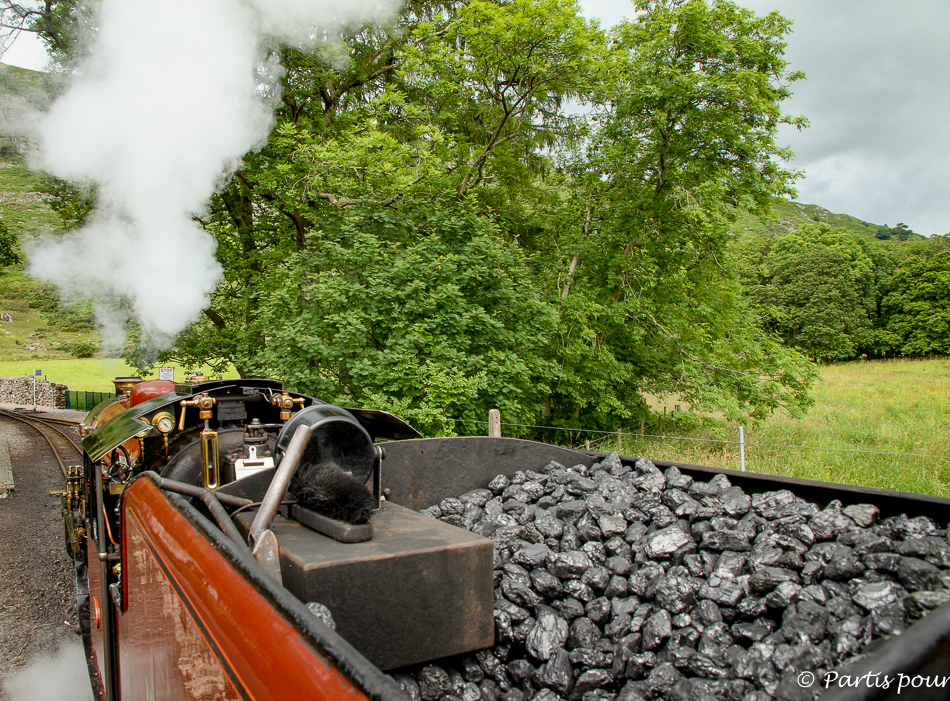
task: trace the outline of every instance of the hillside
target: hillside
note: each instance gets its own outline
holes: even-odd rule
[[[746,213],[741,214],[735,223],[733,233],[740,239],[746,235],[769,233],[779,235],[785,232],[797,229],[802,223],[816,223],[821,222],[845,229],[860,235],[874,237],[883,228],[889,228],[887,224],[878,224],[867,222],[850,215],[833,213],[819,205],[800,203],[781,198],[773,198],[773,218],[765,219]],[[925,237],[910,231],[906,234],[908,239],[921,239]],[[897,243],[899,239],[894,236],[886,240]]]
[[[52,89],[52,78],[45,74],[0,64],[0,221],[19,236],[29,238],[43,232],[61,228],[61,221],[48,205],[50,196],[41,189],[44,176],[27,168],[26,161],[29,151],[28,133],[37,111],[47,105]]]
[[[47,104],[53,87],[53,78],[46,74],[0,64],[0,221],[21,241],[21,247],[37,236],[62,229],[62,221],[49,203],[52,198],[44,186],[45,176],[27,167],[30,143],[26,136],[37,112]],[[68,358],[80,348],[98,347],[99,340],[89,306],[67,308],[58,299],[52,287],[32,280],[17,265],[0,270],[0,313],[8,314],[11,320],[0,322],[0,375],[4,374],[1,361]]]

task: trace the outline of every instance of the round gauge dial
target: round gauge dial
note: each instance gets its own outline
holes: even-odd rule
[[[161,433],[166,434],[170,433],[175,427],[175,420],[173,415],[167,412],[163,412],[153,417],[152,422],[153,426]]]

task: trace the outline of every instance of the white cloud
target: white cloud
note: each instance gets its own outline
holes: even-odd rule
[[[805,115],[813,125],[800,133],[790,128],[781,133],[781,142],[790,144],[798,155],[794,165],[806,171],[806,178],[799,185],[802,200],[879,223],[905,222],[918,233],[937,234],[950,230],[950,121],[946,116],[950,111],[950,42],[946,42],[946,29],[950,24],[950,4],[940,0],[916,0],[910,4],[881,0],[745,0],[740,3],[761,14],[775,9],[796,22],[785,53],[793,68],[806,71],[808,79],[794,85],[795,96],[786,106],[786,112]]]

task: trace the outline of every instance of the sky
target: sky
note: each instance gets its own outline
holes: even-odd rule
[[[786,57],[793,69],[805,71],[807,80],[793,84],[794,97],[784,104],[786,113],[808,117],[811,127],[800,132],[790,127],[780,132],[779,144],[791,146],[797,155],[791,166],[806,172],[797,184],[799,201],[820,205],[836,213],[845,213],[873,223],[893,226],[901,221],[925,236],[950,232],[950,40],[950,3],[945,0],[736,0],[761,15],[775,10],[795,22],[787,40]],[[631,5],[620,0],[580,0],[587,16],[598,17],[606,27],[632,14]]]
[[[798,183],[799,201],[820,205],[836,213],[846,213],[877,224],[893,226],[901,221],[920,234],[932,235],[950,232],[950,42],[945,38],[950,27],[950,3],[945,0],[742,0],[738,3],[762,14],[775,10],[795,21],[785,54],[793,69],[804,71],[809,78],[793,85],[794,97],[784,105],[787,113],[806,116],[812,125],[802,132],[789,128],[780,132],[779,143],[791,146],[797,155],[791,165],[806,173]],[[632,14],[632,5],[622,0],[580,0],[584,13],[608,26]],[[25,33],[0,60],[7,63],[40,70],[46,62],[41,47]]]

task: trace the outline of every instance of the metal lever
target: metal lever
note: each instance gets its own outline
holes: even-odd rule
[[[312,435],[312,431],[309,426],[303,425],[297,428],[278,467],[250,529],[250,541],[256,543],[265,531],[269,529],[289,486]]]
[[[181,400],[180,404],[182,408],[178,430],[184,432],[186,408],[190,406],[194,406],[199,408],[199,418],[205,420],[207,429],[207,421],[212,418],[212,409],[217,403],[214,397],[210,397],[208,393],[202,393],[201,395],[192,400]]]

